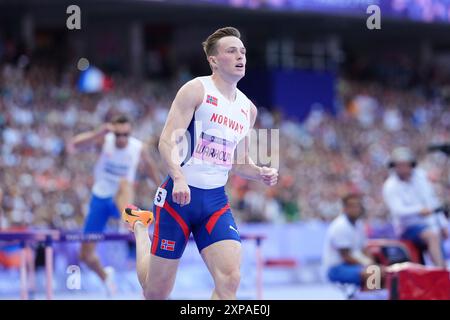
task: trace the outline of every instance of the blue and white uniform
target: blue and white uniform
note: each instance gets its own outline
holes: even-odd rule
[[[250,127],[250,115],[251,101],[238,89],[235,101],[230,101],[221,94],[214,84],[211,76],[196,78],[202,83],[204,90],[204,96],[201,104],[197,107],[186,133],[188,146],[181,169],[191,191],[191,202],[187,205],[182,207],[172,201],[173,180],[168,176],[156,193],[154,201],[154,211],[156,215],[155,227],[151,253],[164,258],[177,259],[182,256],[189,236],[192,231],[199,251],[215,242],[227,239],[240,241],[239,234],[229,206],[224,187],[228,179],[228,174],[232,166],[235,150],[239,142],[246,137]]]
[[[130,136],[127,146],[124,148],[117,148],[115,144],[115,137],[114,133],[108,133],[105,138],[101,153],[96,163],[94,171],[94,184],[92,188],[92,195],[88,213],[84,228],[84,233],[98,233],[103,232],[108,220],[110,217],[119,218],[120,214],[118,209],[114,201],[114,198],[118,192],[121,180],[125,179],[132,183],[134,182],[143,144],[140,140]]]

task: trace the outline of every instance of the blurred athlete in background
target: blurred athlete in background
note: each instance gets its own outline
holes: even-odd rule
[[[125,208],[128,203],[132,203],[134,199],[133,185],[139,162],[143,163],[150,178],[155,182],[161,180],[158,171],[147,149],[142,141],[130,136],[132,127],[128,118],[123,115],[115,117],[111,123],[106,123],[98,129],[80,134],[74,137],[70,144],[72,150],[77,151],[90,146],[95,146],[99,156],[94,168],[94,181],[89,209],[86,219],[83,232],[87,234],[104,232],[109,218],[119,218],[121,210]],[[113,270],[110,266],[104,269],[96,253],[96,242],[83,242],[81,246],[80,259],[101,278],[110,293],[114,293],[115,287],[113,280]],[[148,219],[153,219],[151,212],[144,212]]]

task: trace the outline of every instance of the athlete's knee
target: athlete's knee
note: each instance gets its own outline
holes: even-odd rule
[[[220,292],[222,291],[235,293],[238,289],[240,282],[240,272],[238,268],[232,268],[234,269],[230,269],[222,271],[217,273],[215,278],[216,290]]]
[[[144,297],[147,300],[167,300],[171,292],[171,286],[164,285],[160,286],[152,285],[144,285],[143,291]]]
[[[168,273],[162,272],[156,277],[152,277],[149,273],[143,285],[143,292],[145,299],[150,300],[164,300],[168,298],[173,288],[175,279],[175,275]]]

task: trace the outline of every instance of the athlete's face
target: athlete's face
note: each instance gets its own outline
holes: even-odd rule
[[[217,43],[217,52],[215,56],[211,56],[210,59],[214,68],[219,72],[225,74],[234,78],[240,79],[245,76],[246,56],[246,49],[240,39],[236,37],[232,36],[228,36],[220,39]]]
[[[131,132],[131,125],[128,123],[121,123],[117,124],[114,124],[114,132],[116,139],[116,147],[119,148],[124,148],[127,146],[129,137]]]

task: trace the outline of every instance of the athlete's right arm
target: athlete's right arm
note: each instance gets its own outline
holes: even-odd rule
[[[203,86],[199,80],[195,79],[190,81],[180,88],[172,104],[158,144],[158,149],[170,175],[174,182],[172,197],[174,202],[181,205],[189,204],[190,200],[190,190],[181,169],[181,161],[176,143],[183,137],[193,117],[196,107],[200,105],[203,99]]]
[[[75,151],[87,146],[94,145],[102,145],[105,135],[109,132],[113,131],[113,125],[109,123],[105,123],[98,129],[82,133],[79,134],[72,138],[69,144],[69,150]]]

